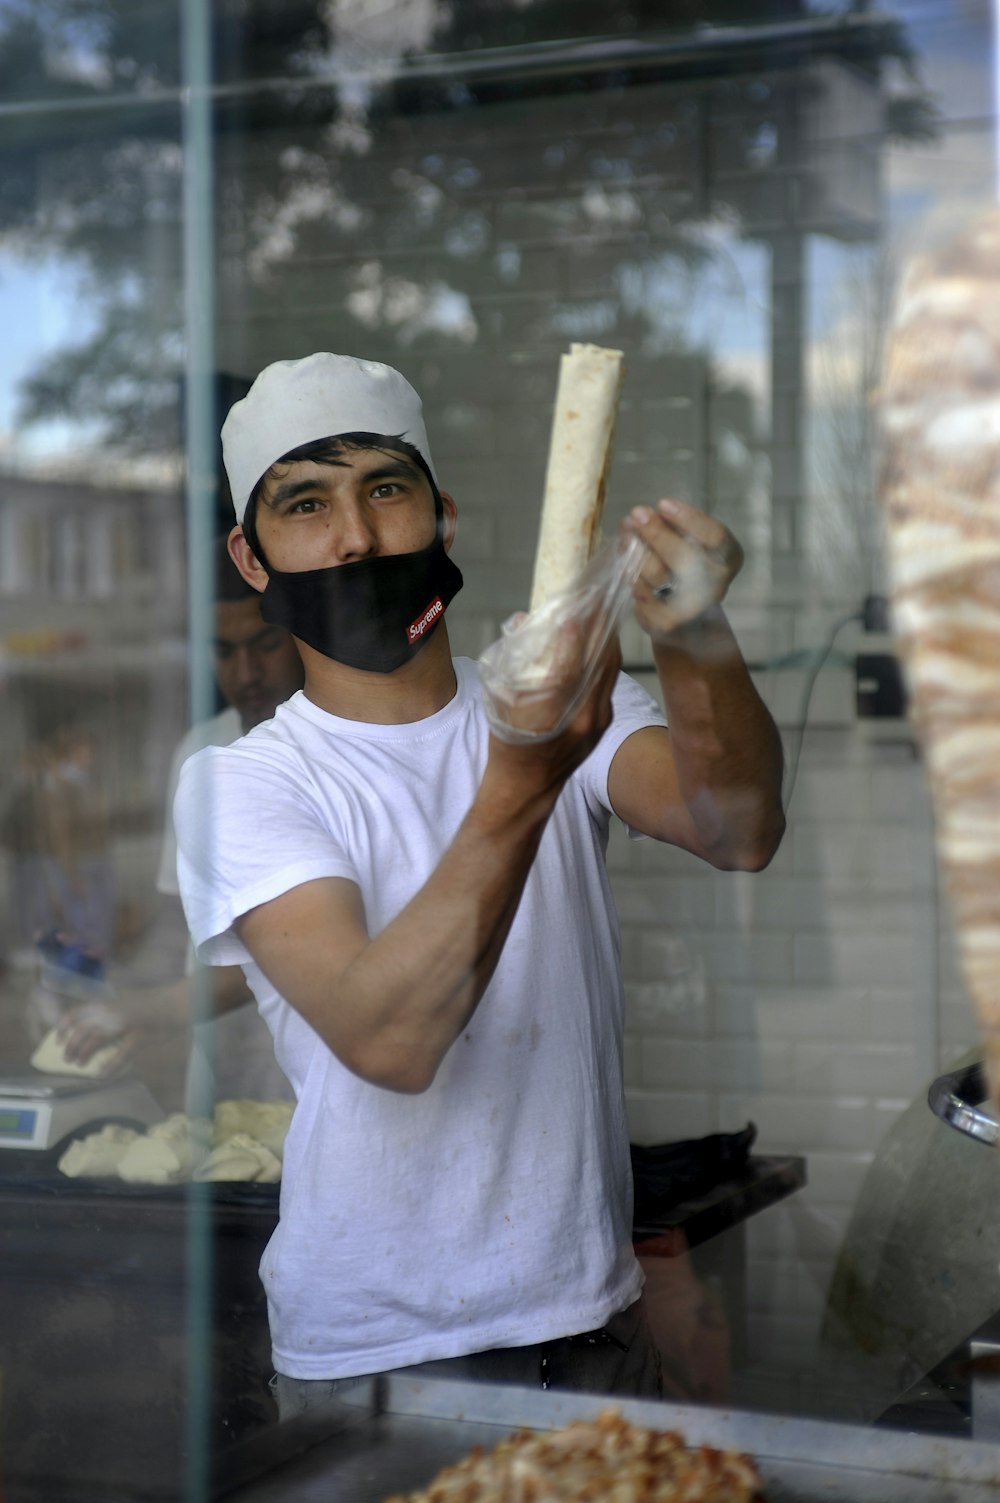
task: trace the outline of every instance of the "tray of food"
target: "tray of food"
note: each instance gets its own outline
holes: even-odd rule
[[[239,1483],[238,1468],[219,1471],[220,1491],[242,1503],[457,1503],[821,1503],[1000,1503],[1000,1450],[984,1444],[779,1416],[392,1374],[348,1392],[323,1422],[314,1417],[274,1427],[263,1444],[284,1447],[284,1461],[246,1485]]]

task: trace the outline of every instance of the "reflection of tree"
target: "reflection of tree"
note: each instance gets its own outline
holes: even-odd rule
[[[809,448],[813,505],[806,548],[820,580],[839,598],[857,600],[883,589],[884,543],[881,513],[875,504],[872,405],[881,375],[883,341],[890,304],[892,278],[889,252],[880,250],[852,250],[846,257],[838,291],[839,312],[830,335],[815,349],[812,388],[815,414]]]
[[[635,299],[635,250],[681,277],[717,255],[694,227],[714,211],[751,223],[785,109],[772,34],[756,44],[738,0],[673,6],[666,35],[659,0],[610,7],[595,0],[408,0],[288,0],[280,6],[219,0],[211,8],[214,35],[219,318],[233,322],[259,314],[299,316],[302,288],[322,288],[324,322],[334,309],[347,343],[375,334],[386,345],[453,351],[494,335],[506,346],[614,334],[650,351],[664,345],[663,299]],[[7,6],[0,27],[0,92],[24,112],[9,109],[0,132],[0,212],[8,237],[28,255],[56,253],[76,270],[94,326],[35,372],[23,391],[25,420],[59,417],[103,422],[108,443],[122,449],[172,448],[176,442],[176,379],[182,365],[180,87],[177,0],[25,0]],[[521,284],[523,260],[546,235],[619,259],[600,294],[561,288],[551,308],[512,312],[496,295]],[[859,70],[876,75],[887,57],[911,66],[903,32],[892,23],[861,27],[862,8],[851,6],[831,47]],[[779,63],[806,59],[813,44],[804,8],[758,5],[754,19],[801,23],[777,43]],[[599,39],[611,30],[610,42],[574,66],[559,61],[558,38]],[[738,30],[735,47],[688,46],[708,21]],[[408,151],[411,141],[427,142],[427,120],[462,120],[435,150]],[[644,84],[669,80],[677,87],[643,109]],[[479,124],[476,103],[499,107],[497,134]],[[702,192],[707,175],[722,166],[727,187],[716,176],[711,206]],[[507,193],[510,225],[497,225],[491,209]],[[378,146],[390,139],[400,154],[393,166]],[[717,73],[708,120],[704,79]],[[571,114],[556,105],[567,93],[576,96]]]

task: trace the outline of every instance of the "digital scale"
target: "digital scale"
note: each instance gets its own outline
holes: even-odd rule
[[[107,1080],[25,1071],[0,1075],[0,1150],[48,1151],[72,1136],[84,1136],[84,1129],[97,1131],[109,1121],[143,1129],[163,1118],[164,1113],[146,1086],[133,1076]]]

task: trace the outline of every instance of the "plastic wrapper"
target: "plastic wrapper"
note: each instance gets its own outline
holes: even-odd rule
[[[605,541],[572,585],[529,614],[517,613],[503,624],[500,638],[485,650],[479,660],[486,714],[493,733],[508,744],[528,744],[553,739],[565,729],[586,698],[609,641],[614,636],[638,578],[645,548],[638,536],[624,541]]]

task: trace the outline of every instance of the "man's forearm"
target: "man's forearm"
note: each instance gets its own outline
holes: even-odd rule
[[[446,1052],[471,1018],[493,974],[521,898],[554,798],[542,801],[527,813],[486,788],[482,790],[441,862],[414,898],[376,937],[368,942],[341,974],[324,1013],[329,1026],[320,1029],[343,1063],[367,1080],[398,1091],[418,1092],[428,1088]]]
[[[777,848],[784,830],[781,791],[783,756],[780,735],[749,674],[735,638],[720,607],[713,607],[698,619],[654,643],[654,659],[663,695],[682,795],[707,854],[716,865],[755,869],[765,866]]]

